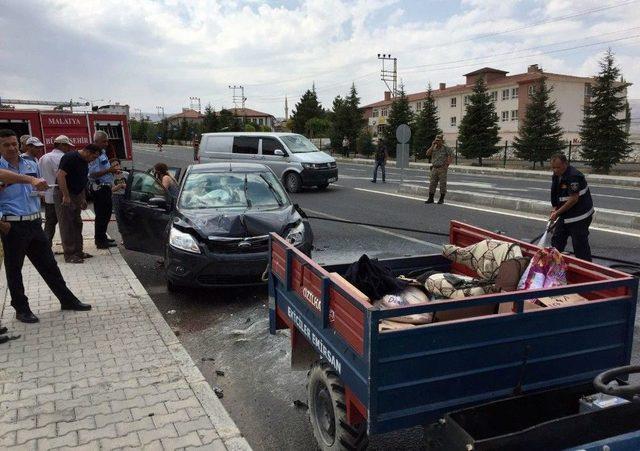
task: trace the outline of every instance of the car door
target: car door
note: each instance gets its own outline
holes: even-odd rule
[[[172,215],[174,203],[166,189],[151,175],[145,172],[133,170],[129,176],[125,193],[122,199],[118,204],[118,224],[124,245],[126,249],[157,255],[163,255],[166,241],[166,230]]]
[[[271,137],[262,137],[260,149],[263,160],[261,162],[270,167],[279,178],[281,178],[289,163],[288,152],[283,144],[278,139]],[[282,151],[282,155],[276,155],[276,150]]]

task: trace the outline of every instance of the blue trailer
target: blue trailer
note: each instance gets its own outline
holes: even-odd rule
[[[601,372],[630,363],[638,287],[638,281],[629,274],[567,256],[569,285],[557,288],[510,292],[451,300],[441,300],[407,308],[384,310],[374,308],[370,300],[342,277],[349,265],[320,266],[277,235],[271,235],[270,251],[269,301],[271,334],[287,327],[291,332],[292,367],[310,369],[308,388],[310,418],[320,449],[358,449],[366,446],[367,436],[418,425],[443,424],[446,414],[505,400],[520,399],[550,390],[575,389],[589,383]],[[423,268],[470,275],[468,269],[437,254],[382,261],[398,276]],[[450,243],[465,246],[490,238],[518,243],[524,254],[531,255],[538,250],[537,246],[452,220],[450,230]],[[437,318],[433,323],[401,330],[381,331],[380,324],[384,319],[430,312]],[[526,300],[579,293],[585,302],[556,308],[526,309]],[[475,449],[468,437],[464,449]]]

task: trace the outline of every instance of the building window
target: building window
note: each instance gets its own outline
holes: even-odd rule
[[[509,119],[509,111],[502,111],[501,116],[502,122],[507,122]]]
[[[417,102],[416,107],[416,108],[418,111],[422,109],[422,103],[421,101]]]
[[[377,133],[380,134],[384,133],[384,131],[385,125],[378,125],[377,128]]]
[[[587,83],[584,88],[584,96],[586,97],[590,97],[593,95],[592,92],[592,85]]]
[[[518,97],[518,88],[512,88],[511,91],[511,98],[513,99],[517,99]]]
[[[470,96],[469,95],[465,95],[463,99],[463,103],[465,107],[466,106],[469,104],[469,100]]]
[[[528,95],[530,96],[534,94],[534,86],[532,85],[531,84],[528,88]]]
[[[457,119],[455,116],[450,118],[450,126],[452,127],[456,127],[457,125]]]
[[[373,117],[378,117],[379,115],[379,110],[377,109],[373,109],[372,116]]]
[[[512,110],[511,113],[511,121],[518,121],[518,110]]]
[[[382,117],[386,117],[388,114],[388,108],[383,108],[381,111],[381,115]]]
[[[496,91],[492,91],[490,94],[491,101],[496,102],[498,98],[498,92]]]
[[[454,97],[450,99],[450,106],[452,107],[456,107],[457,103],[457,98]]]
[[[509,98],[509,89],[503,89],[502,92],[502,100],[508,100]]]

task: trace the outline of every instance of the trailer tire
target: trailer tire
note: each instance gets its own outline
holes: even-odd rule
[[[366,449],[368,442],[368,437],[366,431],[366,423],[361,424],[354,428],[347,423],[346,413],[345,390],[344,385],[332,367],[325,360],[319,360],[314,363],[308,373],[307,386],[309,419],[312,426],[313,433],[320,449],[324,451],[344,450],[349,451]]]

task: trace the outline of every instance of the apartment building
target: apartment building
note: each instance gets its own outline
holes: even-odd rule
[[[530,93],[543,77],[553,89],[551,97],[562,114],[560,125],[564,131],[565,139],[576,142],[579,138],[579,128],[583,119],[583,107],[591,95],[591,87],[594,82],[592,77],[583,77],[545,72],[537,65],[530,65],[525,73],[510,75],[505,71],[487,67],[465,74],[465,83],[449,87],[441,82],[437,88],[432,90],[440,118],[439,125],[445,136],[446,142],[453,143],[457,139],[459,126],[466,109],[474,84],[479,77],[484,77],[489,92],[495,104],[502,141],[512,142],[518,131],[519,123],[523,120]],[[385,92],[384,100],[362,107],[363,113],[374,136],[378,134],[386,124],[393,100],[390,92]],[[425,91],[408,95],[410,107],[415,112],[421,109],[426,95]]]

